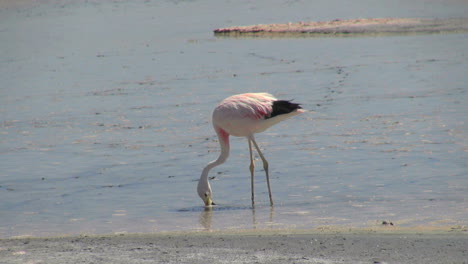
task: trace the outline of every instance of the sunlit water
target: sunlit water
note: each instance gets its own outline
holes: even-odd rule
[[[216,38],[211,31],[218,27],[264,23],[366,17],[459,17],[467,14],[468,6],[461,1],[429,8],[421,1],[398,4],[381,2],[378,6],[368,5],[366,0],[344,8],[335,2],[255,1],[251,2],[209,1],[82,3],[76,2],[8,5],[0,10],[0,75],[2,82],[0,89],[0,237],[61,234],[276,228],[313,228],[325,226],[367,227],[389,220],[400,226],[467,224],[467,103],[468,34],[459,34],[334,38]],[[270,207],[261,160],[256,161],[256,210],[251,209],[248,146],[244,138],[232,138],[232,151],[228,162],[211,171],[214,200],[219,205],[206,211],[196,193],[196,184],[202,168],[219,154],[218,144],[210,123],[211,111],[218,102],[229,95],[250,91],[267,91],[280,98],[293,99],[310,111],[282,123],[256,137],[270,163],[275,207]]]

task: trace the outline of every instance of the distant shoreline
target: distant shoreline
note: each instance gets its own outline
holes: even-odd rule
[[[468,32],[468,18],[434,19],[400,18],[364,18],[360,19],[353,19],[345,20],[337,19],[329,21],[315,22],[304,22],[277,24],[264,24],[245,26],[238,26],[214,29],[214,34],[218,36],[255,35],[277,35],[290,34],[313,35],[348,35],[371,34],[409,34],[424,33],[428,34],[441,33]]]

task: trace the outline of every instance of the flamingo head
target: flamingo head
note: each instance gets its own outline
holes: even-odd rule
[[[208,206],[217,205],[213,202],[212,197],[212,193],[209,184],[205,185],[199,185],[198,188],[198,193],[200,197],[203,201],[205,205],[205,206],[210,207]]]

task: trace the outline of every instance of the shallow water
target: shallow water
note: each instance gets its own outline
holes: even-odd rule
[[[468,12],[468,6],[462,1],[451,1],[444,5],[434,2],[429,9],[422,0],[399,4],[382,2],[378,7],[359,0],[353,7],[341,7],[337,2],[261,1],[240,3],[225,1],[131,2],[95,3],[50,1],[44,4],[10,4],[0,9],[0,62],[2,83],[0,87],[0,237],[62,234],[270,228],[312,228],[334,225],[359,227],[376,225],[385,220],[401,226],[468,224],[467,175],[468,128],[466,123],[468,34],[442,34],[403,36],[338,38],[217,38],[210,31],[217,27],[291,21],[365,17],[462,17]],[[256,209],[251,208],[247,141],[241,138],[232,138],[232,151],[228,162],[212,170],[212,185],[216,207],[206,211],[196,193],[197,180],[205,164],[218,156],[218,144],[209,120],[214,106],[228,95],[250,91],[267,91],[280,98],[293,99],[309,111],[256,136],[270,163],[275,208],[270,207],[260,159],[256,175]]]

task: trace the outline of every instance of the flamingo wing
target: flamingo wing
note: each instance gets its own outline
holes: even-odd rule
[[[270,94],[266,93],[248,93],[231,96],[222,101],[215,109],[213,113],[213,124],[216,129],[221,128],[231,135],[238,136],[247,136],[264,131],[267,128],[285,119],[290,116],[289,114],[301,109],[300,105],[284,100],[279,100]]]

